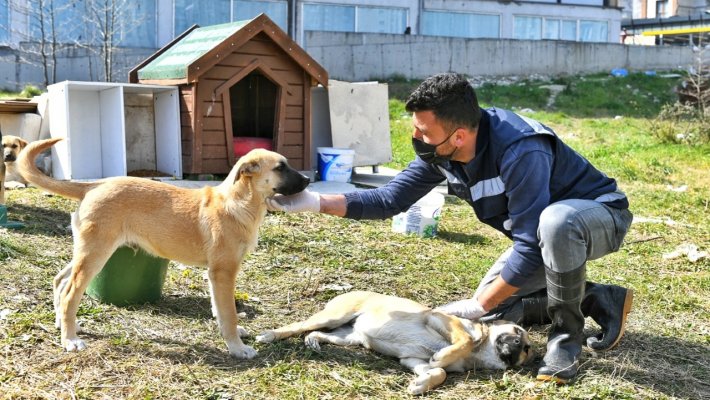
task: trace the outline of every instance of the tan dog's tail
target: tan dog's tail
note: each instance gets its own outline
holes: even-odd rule
[[[84,199],[85,193],[95,185],[90,183],[86,183],[63,181],[59,181],[51,178],[42,173],[36,166],[34,161],[38,154],[50,147],[63,138],[54,138],[30,143],[26,148],[21,151],[16,162],[20,173],[24,179],[44,190],[66,197],[78,200]]]

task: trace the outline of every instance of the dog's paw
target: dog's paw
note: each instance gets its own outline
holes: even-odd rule
[[[260,343],[270,343],[276,340],[276,336],[273,331],[266,331],[256,336],[255,340]]]
[[[449,356],[450,352],[445,349],[440,350],[433,355],[432,356],[429,362],[429,366],[432,368],[444,368],[450,364]]]
[[[238,331],[238,334],[240,338],[246,338],[250,337],[250,335],[246,329],[241,326],[238,325],[237,327]]]
[[[446,378],[446,373],[444,369],[440,368],[432,368],[424,373],[420,374],[410,382],[408,389],[409,393],[416,395],[420,395],[429,391],[442,384]]]
[[[15,181],[8,181],[10,182],[5,182],[5,188],[11,190],[22,189],[26,188],[26,185],[22,183]]]
[[[321,350],[320,344],[318,338],[318,332],[312,332],[306,336],[304,340],[305,345],[309,348],[317,352],[320,352]]]
[[[239,359],[252,359],[257,355],[257,351],[251,347],[246,345],[242,345],[234,348],[229,350],[229,352],[232,357]]]
[[[415,395],[421,395],[425,393],[431,389],[430,384],[431,376],[427,374],[424,374],[417,377],[410,382],[407,389],[410,394]]]
[[[86,345],[82,340],[78,338],[73,338],[75,339],[68,339],[64,340],[64,347],[67,352],[77,352],[85,349]]]

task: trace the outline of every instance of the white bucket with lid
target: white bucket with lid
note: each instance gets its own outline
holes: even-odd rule
[[[420,199],[405,212],[400,213],[392,218],[392,231],[407,234],[416,234],[422,237],[435,237],[437,234],[438,223],[441,217],[441,213],[445,200],[444,196],[438,192],[432,191]]]
[[[351,177],[355,152],[351,149],[327,147],[317,147],[318,157],[318,170],[321,181],[349,182]]]

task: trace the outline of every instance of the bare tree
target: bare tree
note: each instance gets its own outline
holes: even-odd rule
[[[96,50],[103,65],[103,79],[108,82],[112,80],[113,72],[114,57],[124,38],[135,29],[140,26],[144,18],[136,15],[135,10],[137,6],[136,1],[126,0],[84,0],[86,10],[84,18],[88,28],[87,32],[91,32],[94,36],[90,40],[92,48]]]
[[[701,40],[697,46],[693,46],[694,58],[694,64],[689,68],[687,78],[682,84],[678,92],[680,101],[686,103],[693,105],[698,111],[701,116],[707,117],[710,112],[710,67],[708,66],[710,58],[710,44],[704,46]]]
[[[58,26],[57,14],[68,7],[72,6],[71,2],[64,1],[59,7],[54,0],[37,0],[25,1],[15,0],[10,2],[10,9],[26,16],[28,25],[23,29],[11,28],[12,32],[27,42],[27,48],[20,52],[21,61],[40,66],[43,70],[44,87],[56,81],[57,52],[59,48],[58,31],[63,27]]]

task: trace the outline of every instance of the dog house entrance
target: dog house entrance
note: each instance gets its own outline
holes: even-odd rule
[[[265,148],[273,151],[274,144],[278,88],[272,81],[255,70],[230,88],[230,94],[232,129],[235,156],[240,157],[253,148]]]

